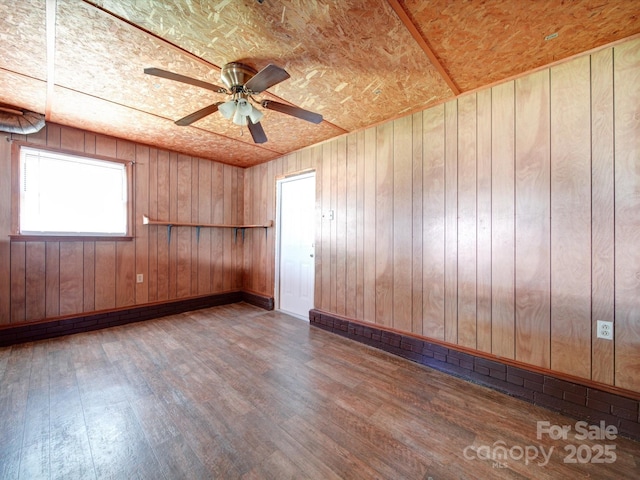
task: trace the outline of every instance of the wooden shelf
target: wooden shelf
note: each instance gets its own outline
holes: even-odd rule
[[[242,238],[244,238],[245,229],[258,228],[264,228],[266,233],[266,229],[273,226],[273,221],[271,220],[263,224],[251,224],[247,225],[233,224],[214,224],[182,222],[173,222],[161,220],[154,220],[143,214],[143,225],[153,225],[166,226],[168,230],[168,242],[170,242],[171,236],[171,231],[172,227],[195,227],[197,232],[197,238],[199,241],[200,228],[230,228],[235,230],[236,239],[237,241],[237,234],[238,230],[242,230]]]

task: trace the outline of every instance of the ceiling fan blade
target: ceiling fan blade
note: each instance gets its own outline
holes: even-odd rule
[[[259,144],[267,142],[267,138],[263,128],[260,122],[253,124],[249,118],[248,123],[248,128],[252,136],[254,143]]]
[[[265,100],[261,103],[264,108],[276,111],[302,119],[317,124],[321,123],[323,119],[322,115],[297,107],[274,101],[269,100]]]
[[[181,126],[187,126],[204,117],[213,113],[217,111],[219,106],[221,102],[216,103],[208,106],[182,118],[176,121],[175,120],[175,124]]]
[[[221,93],[226,93],[226,89],[222,87],[179,74],[156,68],[145,68],[143,73],[180,82],[196,86],[216,92]]]
[[[259,93],[291,77],[285,70],[273,64],[269,64],[248,80],[244,86],[245,89],[254,93]]]

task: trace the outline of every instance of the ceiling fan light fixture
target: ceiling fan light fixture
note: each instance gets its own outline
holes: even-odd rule
[[[252,105],[248,102],[246,98],[241,98],[237,100],[237,112],[241,115],[246,116],[250,114],[252,110]]]
[[[240,108],[237,108],[233,118],[233,123],[240,126],[245,126],[248,124],[247,115],[243,115],[240,110]]]
[[[236,109],[237,105],[235,100],[230,100],[228,101],[223,103],[219,105],[218,109],[221,113],[226,119],[231,119],[236,111]]]
[[[252,123],[255,124],[259,122],[262,118],[264,114],[259,110],[252,106],[251,107],[251,112],[249,113],[249,117]]]

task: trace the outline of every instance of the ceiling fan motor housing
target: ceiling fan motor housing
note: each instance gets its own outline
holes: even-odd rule
[[[221,79],[225,86],[234,93],[241,92],[245,83],[251,79],[257,72],[256,70],[242,63],[232,62],[233,63],[228,63],[223,66],[221,72]]]

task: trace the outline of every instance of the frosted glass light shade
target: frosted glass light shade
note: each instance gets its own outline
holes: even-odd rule
[[[226,119],[230,119],[233,117],[237,107],[237,105],[235,100],[230,100],[226,102],[225,102],[220,105],[219,105],[218,109],[221,113]]]
[[[241,112],[240,108],[237,108],[235,114],[233,118],[233,123],[237,125],[244,126],[248,125],[247,115],[243,115]]]
[[[263,116],[263,113],[259,110],[252,106],[251,107],[251,111],[249,114],[249,119],[250,117],[252,123],[255,124],[259,122]]]

